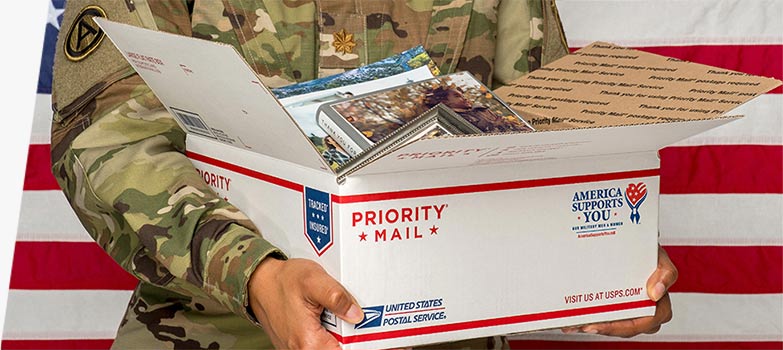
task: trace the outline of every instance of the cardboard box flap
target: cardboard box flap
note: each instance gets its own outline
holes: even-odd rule
[[[232,46],[184,36],[149,30],[96,18],[96,20],[125,57],[187,132],[189,137],[205,137],[243,149],[311,168],[331,172],[308,139],[268,89]]]
[[[419,140],[397,150],[347,175],[349,177],[374,174],[463,167],[487,164],[510,163],[521,163],[544,160],[565,159],[627,153],[654,152],[668,145],[693,135],[737,119],[739,117],[724,117],[720,118],[683,122],[661,123],[600,128],[554,131],[530,133],[469,136]]]
[[[526,118],[538,130],[557,130],[574,128],[625,125],[702,119],[720,116],[753,98],[780,85],[780,81],[657,55],[601,42],[597,42],[520,78],[506,86],[496,89],[497,95]]]

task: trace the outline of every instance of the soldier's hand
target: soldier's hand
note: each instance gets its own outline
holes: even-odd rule
[[[251,276],[249,283],[249,302],[254,313],[271,339],[275,347],[281,349],[339,349],[339,345],[335,338],[322,327],[319,317],[325,307],[338,317],[348,322],[357,323],[363,319],[363,312],[350,294],[319,265],[311,260],[301,259],[279,260],[267,257],[256,269]]]
[[[566,333],[582,332],[587,333],[623,337],[631,337],[643,333],[651,334],[656,332],[660,329],[662,324],[670,321],[672,317],[672,311],[671,302],[668,293],[668,289],[674,284],[678,277],[678,271],[663,248],[659,246],[658,253],[658,265],[656,269],[648,279],[646,287],[650,299],[656,302],[656,310],[653,316],[608,322],[591,324],[579,327],[573,327],[563,328],[562,331]]]

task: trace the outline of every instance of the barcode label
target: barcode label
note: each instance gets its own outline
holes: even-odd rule
[[[174,113],[177,118],[189,131],[206,136],[215,137],[211,130],[201,118],[198,114],[175,108],[171,107],[172,112]]]

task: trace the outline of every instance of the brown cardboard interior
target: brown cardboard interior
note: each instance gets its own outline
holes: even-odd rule
[[[496,94],[524,117],[539,131],[657,123],[706,119],[719,117],[747,101],[780,85],[780,81],[657,55],[601,42],[596,42],[516,80],[507,86],[496,89]]]

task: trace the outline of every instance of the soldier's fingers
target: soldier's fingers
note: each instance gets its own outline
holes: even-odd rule
[[[341,319],[354,324],[362,321],[364,317],[362,310],[348,291],[338,282],[322,269],[321,268],[319,273],[312,274],[309,284],[314,288],[309,288],[310,294],[309,300],[314,304],[328,309]]]
[[[655,327],[653,317],[642,317],[633,319],[594,324],[593,324],[582,327],[581,331],[586,333],[620,337],[631,337],[640,334],[647,330]]]
[[[665,295],[662,299],[657,302],[656,313],[654,317],[660,324],[664,324],[672,320],[673,314],[671,302],[669,295]]]
[[[643,333],[654,333],[658,331],[661,325],[671,320],[672,316],[670,297],[666,295],[657,303],[655,315],[648,317],[644,317],[632,319],[593,324],[582,327],[581,331],[587,333],[598,334],[622,337],[631,337]]]
[[[676,281],[678,277],[678,271],[663,248],[659,246],[658,249],[658,263],[656,269],[647,281],[647,286],[648,295],[652,301],[656,301],[660,300],[665,295],[668,290]]]
[[[661,326],[659,325],[649,330],[644,332],[644,333],[649,334],[654,334],[658,332],[660,330]]]
[[[565,327],[561,328],[561,331],[566,334],[570,334],[578,332],[580,329],[581,328],[577,326],[574,326],[570,327]]]

